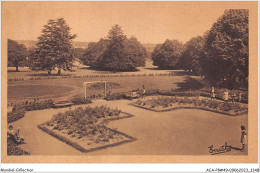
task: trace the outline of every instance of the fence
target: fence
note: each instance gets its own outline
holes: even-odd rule
[[[99,75],[79,75],[61,76],[57,76],[39,77],[21,78],[14,78],[8,79],[9,82],[14,81],[34,80],[41,80],[54,79],[58,79],[75,78],[89,78],[106,77],[130,77],[147,76],[175,76],[174,73],[154,73],[146,74],[148,73],[145,73],[141,74],[109,74],[103,75],[105,74]]]

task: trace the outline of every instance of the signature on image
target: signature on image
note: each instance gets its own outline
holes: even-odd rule
[[[214,146],[212,145],[208,147],[209,149],[209,153],[212,155],[223,153],[230,152],[232,149],[237,150],[244,151],[245,147],[245,146],[247,143],[247,134],[245,126],[242,125],[241,128],[241,142],[242,146],[241,148],[233,147],[231,146],[233,145],[227,145],[227,142],[224,142],[226,143],[219,148],[215,149],[214,150]]]

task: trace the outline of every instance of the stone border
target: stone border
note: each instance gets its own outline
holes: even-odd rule
[[[128,142],[132,142],[136,140],[138,140],[137,139],[122,132],[103,126],[107,129],[123,136],[127,137],[128,139],[120,142],[109,144],[93,148],[87,149],[83,147],[76,142],[72,142],[71,140],[66,137],[59,134],[45,127],[45,123],[43,123],[37,126],[37,127],[43,131],[54,137],[63,142],[64,142],[69,145],[80,151],[85,153],[95,151],[100,149],[104,149],[110,147],[117,146]],[[125,112],[121,112],[123,113],[127,115],[127,116],[120,117],[108,119],[108,121],[116,120],[133,117],[134,115]]]
[[[195,107],[183,106],[172,108],[160,110],[158,110],[151,108],[144,107],[133,103],[129,103],[129,105],[144,109],[151,111],[158,112],[164,112],[180,109],[196,109],[201,110],[208,111],[216,113],[218,113],[230,116],[237,116],[242,115],[248,113],[248,111],[245,111],[240,113],[232,114],[221,111],[214,110],[201,107]]]

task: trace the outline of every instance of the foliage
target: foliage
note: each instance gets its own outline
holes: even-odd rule
[[[91,85],[90,84],[90,88],[97,89],[104,89],[104,84],[105,86],[104,82],[97,82],[99,83],[95,83]],[[120,86],[120,84],[115,82],[106,82],[106,88],[108,89],[112,89],[116,88]]]
[[[76,97],[71,100],[71,101],[74,105],[87,104],[91,103],[93,102],[89,99],[82,97]]]
[[[158,68],[167,69],[174,69],[179,68],[178,65],[178,63],[180,59],[181,54],[183,50],[183,44],[176,40],[169,40],[167,39],[161,46],[159,45],[156,46],[152,53],[153,66],[154,65],[160,67]]]
[[[111,100],[117,100],[124,99],[124,95],[125,97],[124,93],[114,93],[112,94],[108,94],[105,99],[106,100],[110,101]]]
[[[210,30],[205,43],[205,56],[201,57],[202,72],[206,79],[211,82],[212,85],[217,86],[224,85],[224,86],[232,88],[247,87],[248,83],[248,60],[249,56],[248,47],[248,10],[236,9],[226,10],[222,16],[220,17]]]
[[[14,141],[8,138],[7,139],[7,155],[17,155],[15,156],[20,155],[30,155],[30,153],[23,150],[19,147],[15,143]]]
[[[145,48],[135,37],[131,37],[125,42],[125,46],[126,58],[127,59],[131,61],[131,66],[130,68],[142,66],[145,66],[147,54],[147,52]]]
[[[37,48],[30,55],[30,63],[31,61],[30,68],[33,70],[39,70],[48,71],[49,75],[54,68],[58,68],[58,74],[60,74],[61,69],[66,70],[71,70],[73,58],[72,39],[73,39],[77,36],[76,35],[72,35],[70,34],[70,30],[71,28],[67,25],[65,20],[63,18],[59,18],[55,20],[49,20],[47,24],[48,25],[44,25],[44,29],[42,31],[42,35],[38,37]]]
[[[31,100],[27,100],[22,102],[15,103],[13,106],[13,108],[12,112],[14,112],[20,110],[30,111],[35,110],[39,110],[51,108],[53,107],[53,101],[51,99],[47,100],[44,100],[35,99]]]
[[[25,110],[23,109],[20,109],[16,110],[15,111],[13,110],[12,112],[8,112],[7,115],[7,122],[10,123],[11,123],[20,119],[24,117],[25,113]]]
[[[16,72],[20,71],[18,70],[18,66],[19,67],[25,66],[27,61],[27,49],[23,44],[19,44],[15,41],[10,39],[8,39],[8,66],[12,66],[16,67]]]
[[[75,48],[74,47],[73,52],[74,59],[81,59],[81,58],[83,55],[85,51],[83,48]]]
[[[101,39],[97,42],[93,42],[89,43],[87,48],[82,56],[80,60],[84,65],[88,65],[93,68],[100,68],[104,52],[106,51],[108,44],[108,40],[106,39]]]
[[[136,67],[143,66],[145,65],[145,59],[147,55],[146,49],[140,43],[136,38],[132,37],[128,40],[126,36],[119,25],[114,25],[108,34],[107,39],[100,39],[100,41],[95,43],[93,42],[89,44],[82,57],[81,60],[82,63],[96,69],[116,71],[124,71],[135,70]]]
[[[196,74],[200,74],[201,69],[199,59],[202,55],[203,57],[203,51],[205,39],[205,37],[199,36],[191,39],[185,44],[185,48],[182,54],[180,59],[180,63],[181,67],[185,70],[187,70]]]

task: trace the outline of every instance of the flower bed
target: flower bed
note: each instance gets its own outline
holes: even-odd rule
[[[122,144],[122,143],[134,141],[136,139],[132,137],[104,126],[111,120],[116,120],[118,119],[132,117],[130,114],[124,113],[117,109],[111,109],[105,106],[98,106],[94,108],[88,107],[84,108],[80,107],[73,110],[70,110],[63,113],[59,113],[53,116],[51,120],[39,125],[38,127],[49,134],[70,145],[83,152],[88,152],[104,148]]]
[[[201,109],[215,112],[234,116],[246,113],[248,112],[248,108],[247,105],[243,104],[227,102],[225,102],[217,100],[212,100],[208,98],[204,97],[182,97],[174,96],[176,97],[166,96],[162,96],[158,97],[154,97],[146,99],[141,99],[131,104],[131,105],[143,108],[150,110],[159,112],[166,111],[183,108],[190,108]]]

